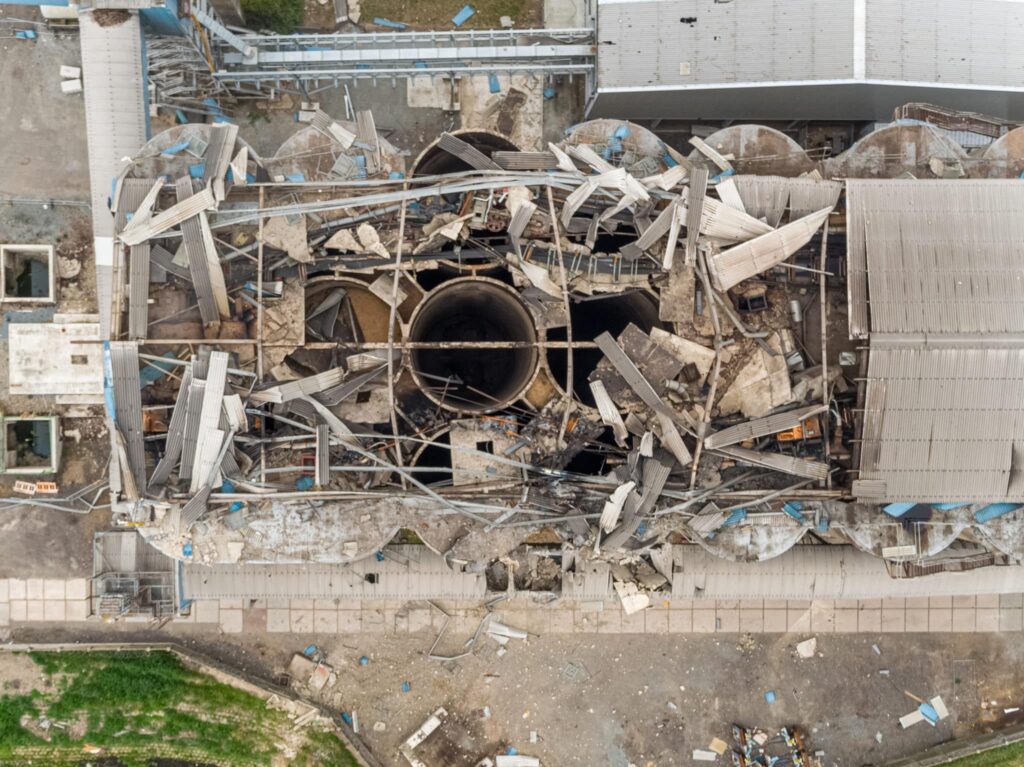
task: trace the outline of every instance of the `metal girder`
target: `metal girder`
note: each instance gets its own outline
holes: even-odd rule
[[[380,66],[364,68],[356,66],[342,69],[219,70],[213,73],[214,79],[222,83],[240,85],[244,83],[311,81],[337,79],[369,79],[379,77],[446,76],[462,74],[521,73],[536,73],[548,75],[591,75],[595,66],[593,62],[547,63],[543,64],[500,61],[470,65],[461,62],[425,69],[412,66],[395,65],[390,69],[386,63]]]
[[[204,27],[215,36],[239,52],[245,61],[253,61],[257,52],[255,48],[223,25],[213,16],[197,7],[191,10],[191,15]]]
[[[380,77],[531,72],[555,75],[592,74],[595,66],[595,31],[591,28],[513,30],[512,29],[384,33],[290,35],[244,35],[228,43],[233,50],[221,49],[218,54],[219,68],[213,77],[226,84],[259,83],[280,80],[354,79]],[[240,45],[248,47],[252,54],[242,51]]]

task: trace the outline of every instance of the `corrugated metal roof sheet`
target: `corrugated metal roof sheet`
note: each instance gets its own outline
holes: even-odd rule
[[[884,180],[850,179],[847,183],[849,300],[851,334],[861,338],[873,333],[1024,333],[1024,215],[1024,185],[1015,180]]]
[[[839,79],[853,77],[853,3],[848,0],[790,0],[784,3],[760,2],[715,3],[692,0],[657,0],[638,2],[599,2],[598,7],[598,79],[600,87],[663,85],[701,85],[719,83],[818,80]]]
[[[1024,28],[1024,4],[1001,0],[866,0],[866,76],[873,79],[898,80],[932,83],[969,83],[1018,87],[1024,64],[1024,48],[1019,43],[1019,30]]]
[[[208,566],[185,564],[182,575],[183,592],[186,599],[241,598],[363,599],[479,599],[486,593],[486,579],[482,573],[465,573],[450,569],[441,557],[423,546],[397,546],[387,548],[384,561],[369,558],[349,564],[330,565],[301,563],[291,565],[239,564]]]
[[[134,342],[116,342],[110,342],[110,353],[114,387],[114,396],[116,423],[125,440],[128,459],[137,488],[141,491],[146,485],[146,467],[143,430],[138,347]]]
[[[977,340],[929,347],[922,343],[887,343],[873,337],[869,360],[860,473],[860,479],[885,481],[884,500],[912,502],[953,501],[966,502],[1024,500],[1024,346],[996,348],[973,348]]]
[[[94,238],[107,238],[113,235],[113,219],[109,213],[108,198],[111,194],[111,184],[123,158],[133,156],[146,141],[148,122],[145,110],[142,36],[138,15],[133,13],[125,22],[112,26],[99,26],[88,12],[79,13],[79,22],[84,85],[93,228]],[[97,294],[102,338],[109,337],[112,295],[112,261],[106,252],[96,252]]]
[[[675,572],[671,592],[674,598],[785,599],[803,600],[846,598],[874,599],[888,597],[945,596],[1008,593],[1019,593],[1024,573],[1023,566],[986,567],[965,572],[941,573],[915,578],[894,579],[889,576],[884,561],[849,546],[795,546],[779,557],[759,562],[734,562],[723,559],[696,546],[674,546]]]

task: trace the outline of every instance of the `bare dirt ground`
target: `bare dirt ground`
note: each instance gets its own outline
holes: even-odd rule
[[[432,29],[443,30],[456,28],[451,19],[467,4],[462,0],[360,0],[360,24],[368,30],[380,30],[373,23],[373,18],[383,18],[406,24],[412,29]],[[543,13],[543,3],[539,0],[477,0],[471,3],[475,11],[474,15],[462,25],[460,29],[476,29],[499,28],[501,16],[511,17],[516,27],[527,28],[540,26]]]
[[[29,627],[14,631],[15,641],[175,638],[269,679],[284,671],[292,653],[315,641],[325,650],[340,679],[323,699],[340,711],[357,711],[363,737],[384,765],[401,765],[396,747],[440,706],[452,715],[435,750],[436,765],[461,765],[510,747],[540,757],[544,765],[594,765],[656,767],[692,764],[691,750],[706,747],[714,736],[728,740],[732,722],[772,729],[795,724],[808,731],[814,749],[825,752],[824,765],[876,765],[948,739],[1004,725],[1003,707],[1019,706],[1024,690],[1020,635],[839,635],[818,637],[819,658],[800,660],[792,648],[803,636],[653,636],[553,635],[513,643],[501,659],[492,640],[482,640],[473,655],[445,665],[424,657],[434,638],[432,631],[400,639],[378,635],[322,636],[255,634],[227,637],[200,626],[178,626],[158,632],[143,632],[127,626],[101,627],[71,634]],[[952,715],[935,728],[922,724],[901,731],[897,719],[917,706],[903,690],[922,697],[941,694]],[[466,637],[452,635],[437,651],[455,654]],[[767,689],[778,695],[774,705],[764,700]]]
[[[89,191],[85,128],[84,102],[81,94],[61,94],[59,68],[63,64],[80,67],[80,56],[77,32],[51,32],[42,27],[33,27],[40,36],[35,41],[17,40],[13,36],[0,38],[0,161],[4,170],[0,177],[0,197],[56,197],[62,199],[86,199]],[[4,6],[0,18],[33,19],[39,12],[26,6]],[[14,25],[4,24],[4,30],[12,30]]]

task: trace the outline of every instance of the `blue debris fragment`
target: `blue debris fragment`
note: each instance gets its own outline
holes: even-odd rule
[[[304,476],[299,478],[296,482],[296,489],[300,491],[307,491],[313,488],[314,484],[313,478],[308,476]]]
[[[548,100],[553,99],[556,94],[556,89],[550,86],[543,89],[543,97]]]
[[[829,521],[827,517],[822,516],[818,520],[816,528],[818,532],[827,532],[829,529]]]
[[[679,163],[667,152],[663,155],[662,160],[665,164],[667,168],[675,167]]]
[[[414,65],[415,68],[424,69],[428,68],[428,66],[427,62],[423,61],[416,61],[415,60]]]
[[[175,367],[172,363],[161,363],[154,361],[149,361],[147,365],[140,371],[140,388],[144,388],[160,380]],[[177,357],[171,352],[167,352],[161,356],[167,359],[173,360]]]
[[[297,172],[299,173],[287,174],[285,175],[285,179],[290,182],[297,183],[305,182],[307,180],[303,172]]]
[[[518,755],[518,751],[515,747],[511,746],[510,745],[507,749],[506,754],[507,755],[513,756]]]
[[[613,137],[620,140],[627,138],[630,134],[630,130],[627,125],[623,124],[618,127],[614,132]]]
[[[228,479],[224,479],[222,483],[220,491],[223,493],[234,493],[236,488],[234,484]]]
[[[33,30],[15,30],[15,37],[19,39],[33,40],[37,38],[37,33]]]
[[[191,557],[193,554],[193,547],[191,542],[187,542],[183,545],[182,550],[183,556],[187,557]]]
[[[929,702],[924,702],[919,705],[919,711],[930,723],[934,724],[939,721],[939,716],[935,708]]]
[[[376,561],[381,562],[383,562],[385,559],[383,552],[379,550],[378,550],[376,551],[375,552],[375,557]]]
[[[499,79],[497,75],[493,73],[489,75],[489,89],[490,93],[496,94],[501,92],[501,88]]]
[[[735,170],[731,168],[726,170],[710,179],[710,183],[718,183],[723,180],[735,174]]]
[[[776,693],[772,690],[764,692],[764,698],[767,703],[771,704],[776,701]]]
[[[897,518],[902,516],[915,506],[918,505],[915,503],[892,503],[883,507],[883,510],[889,515]]]
[[[232,513],[238,512],[244,508],[244,503],[241,501],[234,501],[229,508],[229,512]]]
[[[183,141],[173,145],[161,151],[161,156],[173,156],[188,148],[191,143],[191,138],[187,138]]]
[[[385,18],[377,17],[372,20],[375,25],[393,29],[402,30],[406,29],[407,25],[401,22],[395,21]]]
[[[359,658],[359,665],[361,666],[365,666],[369,665],[369,659],[368,657],[364,655]]]
[[[184,111],[180,109],[176,109],[175,114],[178,123],[183,124],[188,124],[188,119]]]
[[[727,517],[722,526],[725,527],[736,525],[747,519],[747,510],[740,508],[732,511],[728,517]]]
[[[401,172],[395,171],[391,171],[389,174],[389,179],[396,180],[405,178],[405,174]]]
[[[315,644],[311,644],[303,650],[303,655],[307,657],[311,658],[317,653],[318,649]]]
[[[351,715],[347,712],[342,712],[341,715],[342,719],[347,725],[352,726],[353,722]]]
[[[409,693],[411,690],[411,686],[409,682],[408,681],[404,681],[401,686],[401,689],[403,693]]]
[[[457,27],[459,27],[471,18],[476,13],[472,6],[467,4],[451,19],[452,23]]]
[[[219,114],[214,116],[214,123],[233,124],[231,120],[225,116]]]
[[[799,522],[804,522],[805,518],[801,512],[802,503],[798,501],[788,501],[782,505],[782,511],[786,514]]]
[[[969,503],[941,503],[937,504],[932,504],[934,509],[943,511],[956,509],[968,506],[971,504]]]
[[[205,174],[205,163],[199,163],[195,164],[190,164],[188,168],[190,177],[196,179],[202,179]]]
[[[984,523],[1009,513],[1021,507],[1021,504],[1011,503],[997,503],[988,505],[975,512],[975,520],[980,523]]]

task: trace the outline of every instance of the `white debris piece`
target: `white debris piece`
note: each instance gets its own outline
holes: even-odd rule
[[[590,381],[590,388],[604,424],[612,428],[613,434],[617,444],[621,447],[625,447],[628,435],[628,431],[623,421],[620,413],[607,391],[602,380]]]
[[[367,222],[363,222],[356,228],[356,235],[362,247],[363,252],[374,253],[382,257],[386,258],[390,257],[389,251],[382,243],[379,234],[375,228]]]
[[[919,710],[915,709],[914,711],[904,716],[899,719],[900,726],[904,729],[906,729],[913,725],[926,720],[924,716]]]
[[[61,65],[59,70],[61,79],[79,79],[81,76],[81,68],[67,65]]]
[[[82,83],[80,79],[73,79],[71,80],[63,80],[61,83],[61,89],[64,94],[73,94],[82,92]]]
[[[799,657],[807,659],[815,657],[817,646],[816,636],[796,644],[796,649]]]
[[[325,242],[324,247],[329,249],[340,250],[348,252],[357,252],[361,251],[361,246],[350,229],[341,229],[336,232]]]
[[[538,758],[516,754],[512,755],[500,755],[495,757],[495,767],[540,767],[540,762]]]
[[[661,173],[643,178],[641,182],[645,187],[650,188],[656,187],[664,191],[668,191],[679,184],[687,174],[687,169],[681,165],[675,165]]]
[[[732,170],[732,166],[726,158],[715,149],[698,137],[695,136],[690,139],[689,143],[710,160],[723,172]]]
[[[527,639],[528,633],[524,630],[515,628],[496,621],[492,620],[488,623],[487,630],[488,634],[513,639]]]
[[[619,519],[624,504],[630,493],[636,486],[636,481],[628,481],[615,489],[605,503],[602,512],[600,519],[600,528],[606,532],[611,532],[615,527]]]
[[[614,588],[620,599],[623,609],[627,616],[632,615],[646,608],[650,605],[650,600],[648,594],[640,593],[636,583],[625,583],[617,581],[614,584]]]
[[[697,761],[712,762],[716,761],[718,755],[713,751],[705,749],[693,749],[692,756],[693,760]]]

